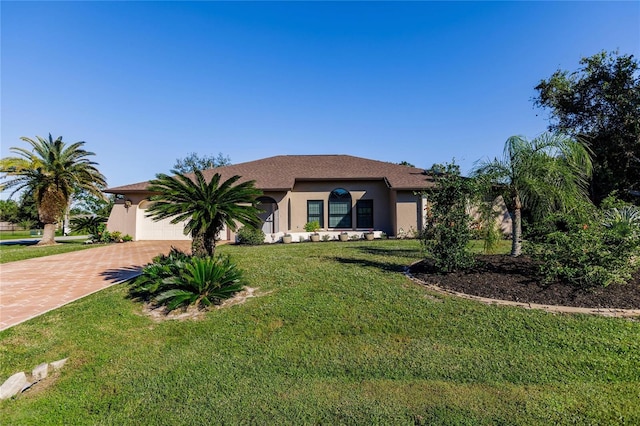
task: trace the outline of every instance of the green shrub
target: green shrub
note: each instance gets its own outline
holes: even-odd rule
[[[320,229],[320,225],[318,221],[310,221],[312,222],[307,222],[304,226],[305,231],[307,232],[311,232],[315,233]]]
[[[640,238],[640,210],[638,207],[630,205],[619,207],[615,207],[605,211],[603,225],[622,238]]]
[[[203,307],[216,304],[241,290],[243,286],[242,282],[243,274],[230,259],[229,256],[220,255],[215,258],[194,256],[189,255],[173,247],[167,255],[156,256],[152,262],[144,267],[141,275],[132,281],[130,292],[132,296],[140,300],[152,301],[159,305],[165,305],[170,312],[178,307],[194,304]]]
[[[473,190],[471,182],[460,176],[459,169],[455,164],[450,164],[438,167],[441,172],[433,173],[438,189],[426,195],[430,204],[429,206],[425,227],[419,235],[420,241],[428,256],[434,259],[436,268],[442,272],[449,272],[470,267],[474,262],[474,258],[468,247],[471,236],[470,224],[471,219],[466,210],[468,200]]]
[[[606,286],[616,283],[624,283],[630,280],[633,273],[639,268],[640,240],[637,235],[633,236],[619,231],[616,227],[607,227],[604,222],[596,220],[589,223],[577,223],[570,218],[565,218],[565,222],[556,222],[557,229],[547,235],[529,243],[527,251],[541,263],[541,271],[547,281],[559,279],[581,287]]]
[[[97,235],[100,231],[101,226],[105,224],[106,218],[98,216],[83,216],[79,217],[71,218],[71,230],[75,232],[82,233],[86,232],[91,235]]]
[[[255,228],[247,226],[243,226],[245,227],[240,228],[237,234],[237,243],[247,245],[259,245],[264,243],[265,237],[265,233],[260,229]]]
[[[184,305],[195,305],[201,307],[207,307],[214,304],[218,304],[223,300],[232,296],[243,288],[242,280],[243,276],[242,271],[231,261],[229,256],[220,255],[214,259],[210,257],[193,257],[185,263],[179,274],[166,280],[163,286],[164,291],[158,294],[155,301],[166,306],[169,311]]]
[[[154,295],[163,290],[164,281],[179,274],[185,263],[191,259],[191,256],[174,247],[172,247],[167,255],[160,255],[153,258],[151,263],[145,265],[140,275],[131,281],[130,293],[133,297],[145,300],[151,299]]]
[[[125,234],[122,238],[123,242],[129,242],[133,241],[133,237],[131,235],[127,234]]]

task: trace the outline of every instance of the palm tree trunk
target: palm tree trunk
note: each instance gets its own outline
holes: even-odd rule
[[[522,239],[521,216],[521,211],[522,205],[519,196],[516,195],[514,198],[514,215],[512,219],[512,245],[511,256],[515,257],[521,255],[522,245]]]
[[[207,252],[205,248],[204,237],[201,233],[197,235],[192,235],[192,255],[194,256],[203,257],[207,255]]]
[[[204,234],[204,247],[208,256],[213,257],[215,252],[216,245],[216,241],[215,234],[216,233],[206,232]]]
[[[42,239],[38,243],[39,246],[46,245],[51,245],[56,244],[55,240],[55,236],[56,224],[54,223],[45,223],[43,233]]]

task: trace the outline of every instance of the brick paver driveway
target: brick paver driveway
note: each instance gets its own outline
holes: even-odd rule
[[[190,241],[139,241],[122,244],[116,244],[63,254],[7,263],[0,265],[0,331],[10,327],[137,275],[143,265],[150,262],[153,257],[161,253],[166,253],[174,246],[186,251],[190,250]]]

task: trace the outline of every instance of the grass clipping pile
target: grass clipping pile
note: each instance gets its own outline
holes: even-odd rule
[[[206,313],[212,309],[221,309],[244,303],[250,298],[261,296],[267,293],[258,293],[258,289],[245,286],[242,291],[237,293],[232,297],[223,301],[221,304],[213,305],[207,308],[200,308],[195,305],[190,305],[182,308],[178,308],[170,311],[164,306],[158,306],[151,302],[147,302],[143,304],[142,310],[144,314],[150,317],[156,322],[161,322],[167,320],[196,320],[202,318]]]

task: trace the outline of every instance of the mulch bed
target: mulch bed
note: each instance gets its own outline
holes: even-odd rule
[[[584,289],[560,282],[545,284],[538,272],[538,264],[527,256],[512,257],[507,255],[478,255],[476,266],[467,271],[442,274],[436,272],[431,261],[425,260],[412,266],[410,272],[416,278],[428,284],[434,284],[442,288],[467,294],[489,298],[526,303],[592,308],[640,309],[640,271],[636,272],[631,282],[622,285],[614,284],[604,287]]]

